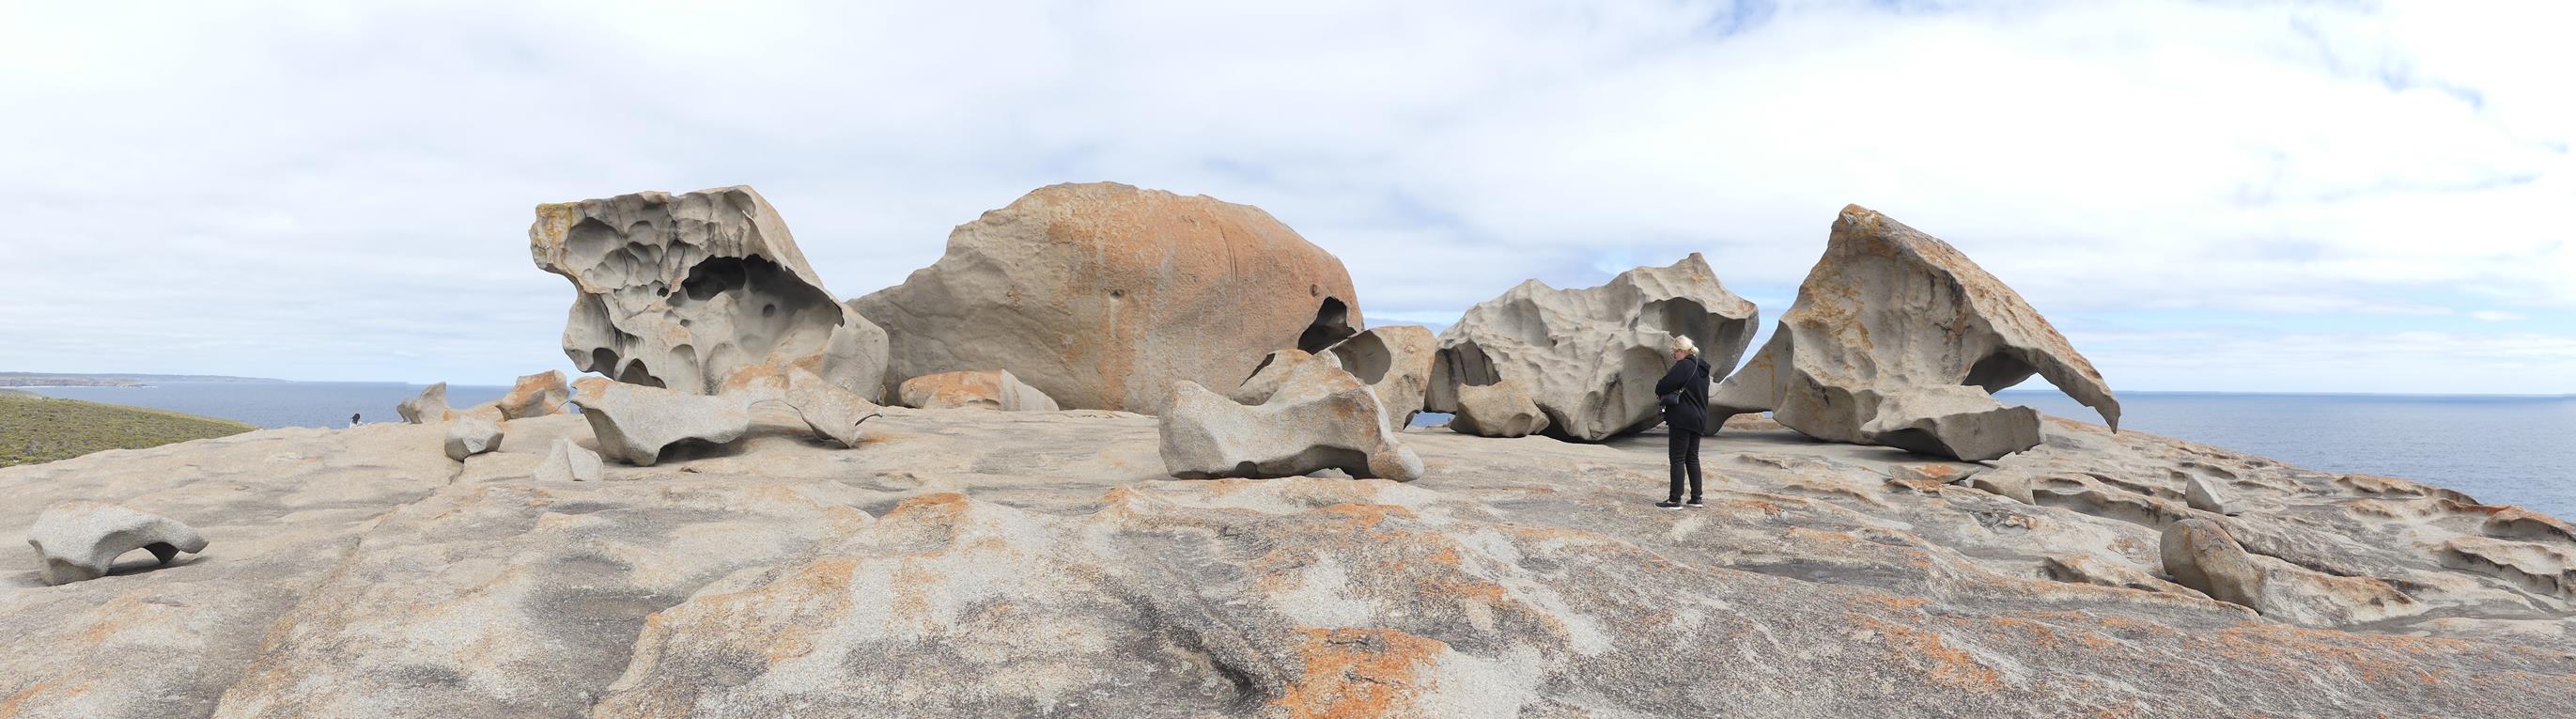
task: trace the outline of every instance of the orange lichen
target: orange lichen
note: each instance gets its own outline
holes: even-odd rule
[[[1303,670],[1271,704],[1295,719],[1352,719],[1403,715],[1413,698],[1430,687],[1422,673],[1447,647],[1446,643],[1390,629],[1370,628],[1362,629],[1300,629],[1305,639],[1297,648]]]
[[[1871,629],[1886,637],[1891,647],[1903,650],[1918,660],[1915,667],[1933,682],[1952,688],[1981,692],[2001,689],[2001,674],[1965,651],[1952,646],[1938,634],[1914,627],[1883,621],[1863,615],[1855,615],[1856,623]]]

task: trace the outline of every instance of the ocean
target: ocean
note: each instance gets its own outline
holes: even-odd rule
[[[2517,504],[2564,518],[2576,518],[2576,398],[2555,397],[2249,394],[2122,392],[2123,428],[2229,448],[2320,470],[2397,476],[2458,490],[2490,503]],[[399,421],[393,407],[424,387],[399,383],[212,383],[162,382],[146,387],[23,388],[50,396],[159,408],[268,426],[342,427],[355,412],[369,422]],[[1997,396],[2007,403],[2029,405],[2051,415],[2098,422],[2090,410],[2051,390],[2009,390]],[[450,386],[450,406],[464,407],[500,398],[507,386]],[[1442,418],[1426,413],[1417,424]]]
[[[198,382],[158,381],[143,387],[26,387],[14,389],[55,397],[170,410],[204,416],[231,419],[265,427],[347,427],[352,413],[366,422],[400,421],[395,405],[420,393],[427,386],[385,382]],[[510,387],[450,385],[447,397],[451,407],[461,408],[499,399]]]

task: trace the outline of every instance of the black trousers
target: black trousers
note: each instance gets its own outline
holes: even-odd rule
[[[1683,490],[1686,475],[1689,489],[1688,499],[1695,500],[1701,499],[1703,476],[1700,461],[1701,432],[1676,429],[1671,430],[1669,437],[1670,473],[1670,491],[1668,499],[1677,502],[1684,500]]]

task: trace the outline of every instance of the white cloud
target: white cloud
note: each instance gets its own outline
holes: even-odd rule
[[[2564,318],[2576,303],[2576,237],[2550,217],[2576,200],[2576,96],[2562,90],[2576,5],[2402,2],[2379,5],[2000,1],[1891,9],[1873,2],[1324,2],[1220,4],[1117,0],[1048,6],[989,2],[825,4],[316,3],[8,4],[0,12],[0,212],[13,301],[0,306],[0,368],[156,371],[487,382],[554,365],[567,287],[528,265],[521,238],[534,203],[635,191],[752,183],[781,207],[819,271],[844,296],[890,284],[936,257],[946,230],[1043,183],[1110,179],[1260,205],[1347,260],[1371,317],[1438,322],[1531,276],[1562,286],[1598,281],[1607,263],[1660,264],[1702,250],[1741,293],[1784,299],[1815,258],[1835,209],[1859,201],[1955,242],[2066,326],[2125,327],[2142,311],[2212,317],[2218,344],[2300,333],[2306,318],[2362,318],[2501,341],[2485,312]],[[2271,377],[2375,385],[2384,378],[2331,365],[2216,368],[2186,378],[2233,386]],[[2159,375],[2160,360],[2077,339],[2116,383]],[[2302,362],[2298,355],[2239,352],[2249,362]]]

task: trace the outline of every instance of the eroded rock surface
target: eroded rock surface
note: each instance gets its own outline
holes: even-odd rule
[[[2040,442],[2035,413],[2010,411],[1989,397],[1979,398],[1953,388],[1970,387],[1988,395],[2039,374],[2118,428],[2119,405],[2101,375],[2027,301],[1949,244],[1855,204],[1839,214],[1824,254],[1801,285],[1796,303],[1780,317],[1776,333],[1754,357],[1716,389],[1709,400],[1713,416],[1770,410],[1779,423],[1821,440],[1895,446],[1922,453],[1978,460],[2023,450]]]
[[[1318,352],[1363,326],[1357,297],[1343,264],[1258,208],[1111,183],[1049,185],[954,229],[942,258],[898,285],[851,302],[892,337],[890,382],[952,371],[1005,369],[1065,407],[1158,413],[1169,403],[1176,380],[1226,388],[1246,377],[1265,354],[1284,347]]]
[[[742,394],[706,396],[591,377],[575,382],[578,391],[571,402],[580,408],[582,417],[590,424],[603,454],[634,466],[656,465],[663,450],[686,441],[718,445],[733,441],[751,429],[750,399]]]
[[[513,420],[502,446],[457,465],[434,449],[443,428],[390,423],[343,430],[281,429],[1,470],[0,529],[29,526],[44,505],[88,498],[197,522],[216,552],[167,569],[46,587],[33,572],[0,573],[0,708],[27,717],[477,716],[1602,716],[1926,717],[2555,716],[2576,697],[2576,604],[2555,589],[2576,546],[2547,515],[2456,499],[2425,485],[2315,471],[2202,445],[2045,419],[2042,445],[1977,467],[1864,446],[1823,443],[1748,422],[1706,440],[1706,509],[1657,510],[1665,479],[1661,430],[1595,444],[1415,431],[1399,435],[1424,461],[1418,481],[1289,478],[1177,482],[1162,474],[1156,418],[1116,412],[933,412],[887,407],[859,452],[791,433],[749,433],[718,452],[677,452],[655,467],[603,466],[603,482],[543,483],[529,477],[557,439],[592,442],[585,419],[557,415]],[[2192,520],[2219,522],[2243,550],[2331,578],[2381,581],[2425,611],[2330,627],[2307,627],[2172,583],[2161,556],[2164,529]],[[2242,509],[2232,518],[2192,508],[2185,499],[2193,476],[2225,479]]]
[[[444,381],[427,386],[419,395],[399,402],[396,410],[405,423],[420,424],[444,421],[451,413],[446,398],[448,386]]]
[[[537,267],[570,279],[576,291],[564,335],[564,350],[577,368],[624,382],[694,394],[714,394],[737,372],[756,367],[801,367],[871,400],[881,396],[886,347],[884,331],[835,300],[809,266],[777,211],[749,186],[735,186],[681,194],[649,192],[539,206],[529,232],[531,252]]]
[[[170,564],[180,552],[194,553],[203,551],[208,543],[193,527],[163,516],[105,502],[75,501],[49,505],[28,530],[26,538],[38,561],[38,575],[45,584],[56,585],[105,577],[117,557],[138,549],[147,550],[160,565]]]
[[[1354,477],[1409,481],[1421,476],[1422,460],[1398,440],[1371,388],[1325,359],[1275,365],[1279,379],[1258,404],[1245,404],[1192,383],[1182,384],[1160,423],[1160,454],[1169,475],[1187,479],[1296,476],[1326,469],[1339,469]]]
[[[2160,553],[2167,571],[2178,584],[2201,591],[2213,598],[2253,608],[2265,616],[2305,626],[2338,626],[2422,613],[2424,606],[2379,579],[2338,576],[2299,567],[2279,558],[2255,554],[2237,542],[2218,520],[2185,519],[2163,530]]]
[[[901,383],[898,392],[902,405],[922,409],[949,409],[968,408],[1004,411],[1056,411],[1060,409],[1057,403],[1043,392],[1023,382],[1006,370],[948,372],[911,378]]]
[[[1671,335],[1691,337],[1714,368],[1732,368],[1755,333],[1759,314],[1753,304],[1728,291],[1701,255],[1695,253],[1668,267],[1641,267],[1622,273],[1601,287],[1558,290],[1532,279],[1489,301],[1475,306],[1441,334],[1426,405],[1431,411],[1456,412],[1458,388],[1510,380],[1520,384],[1549,420],[1541,430],[1553,437],[1594,442],[1654,426],[1661,418],[1653,386],[1671,365]]]

